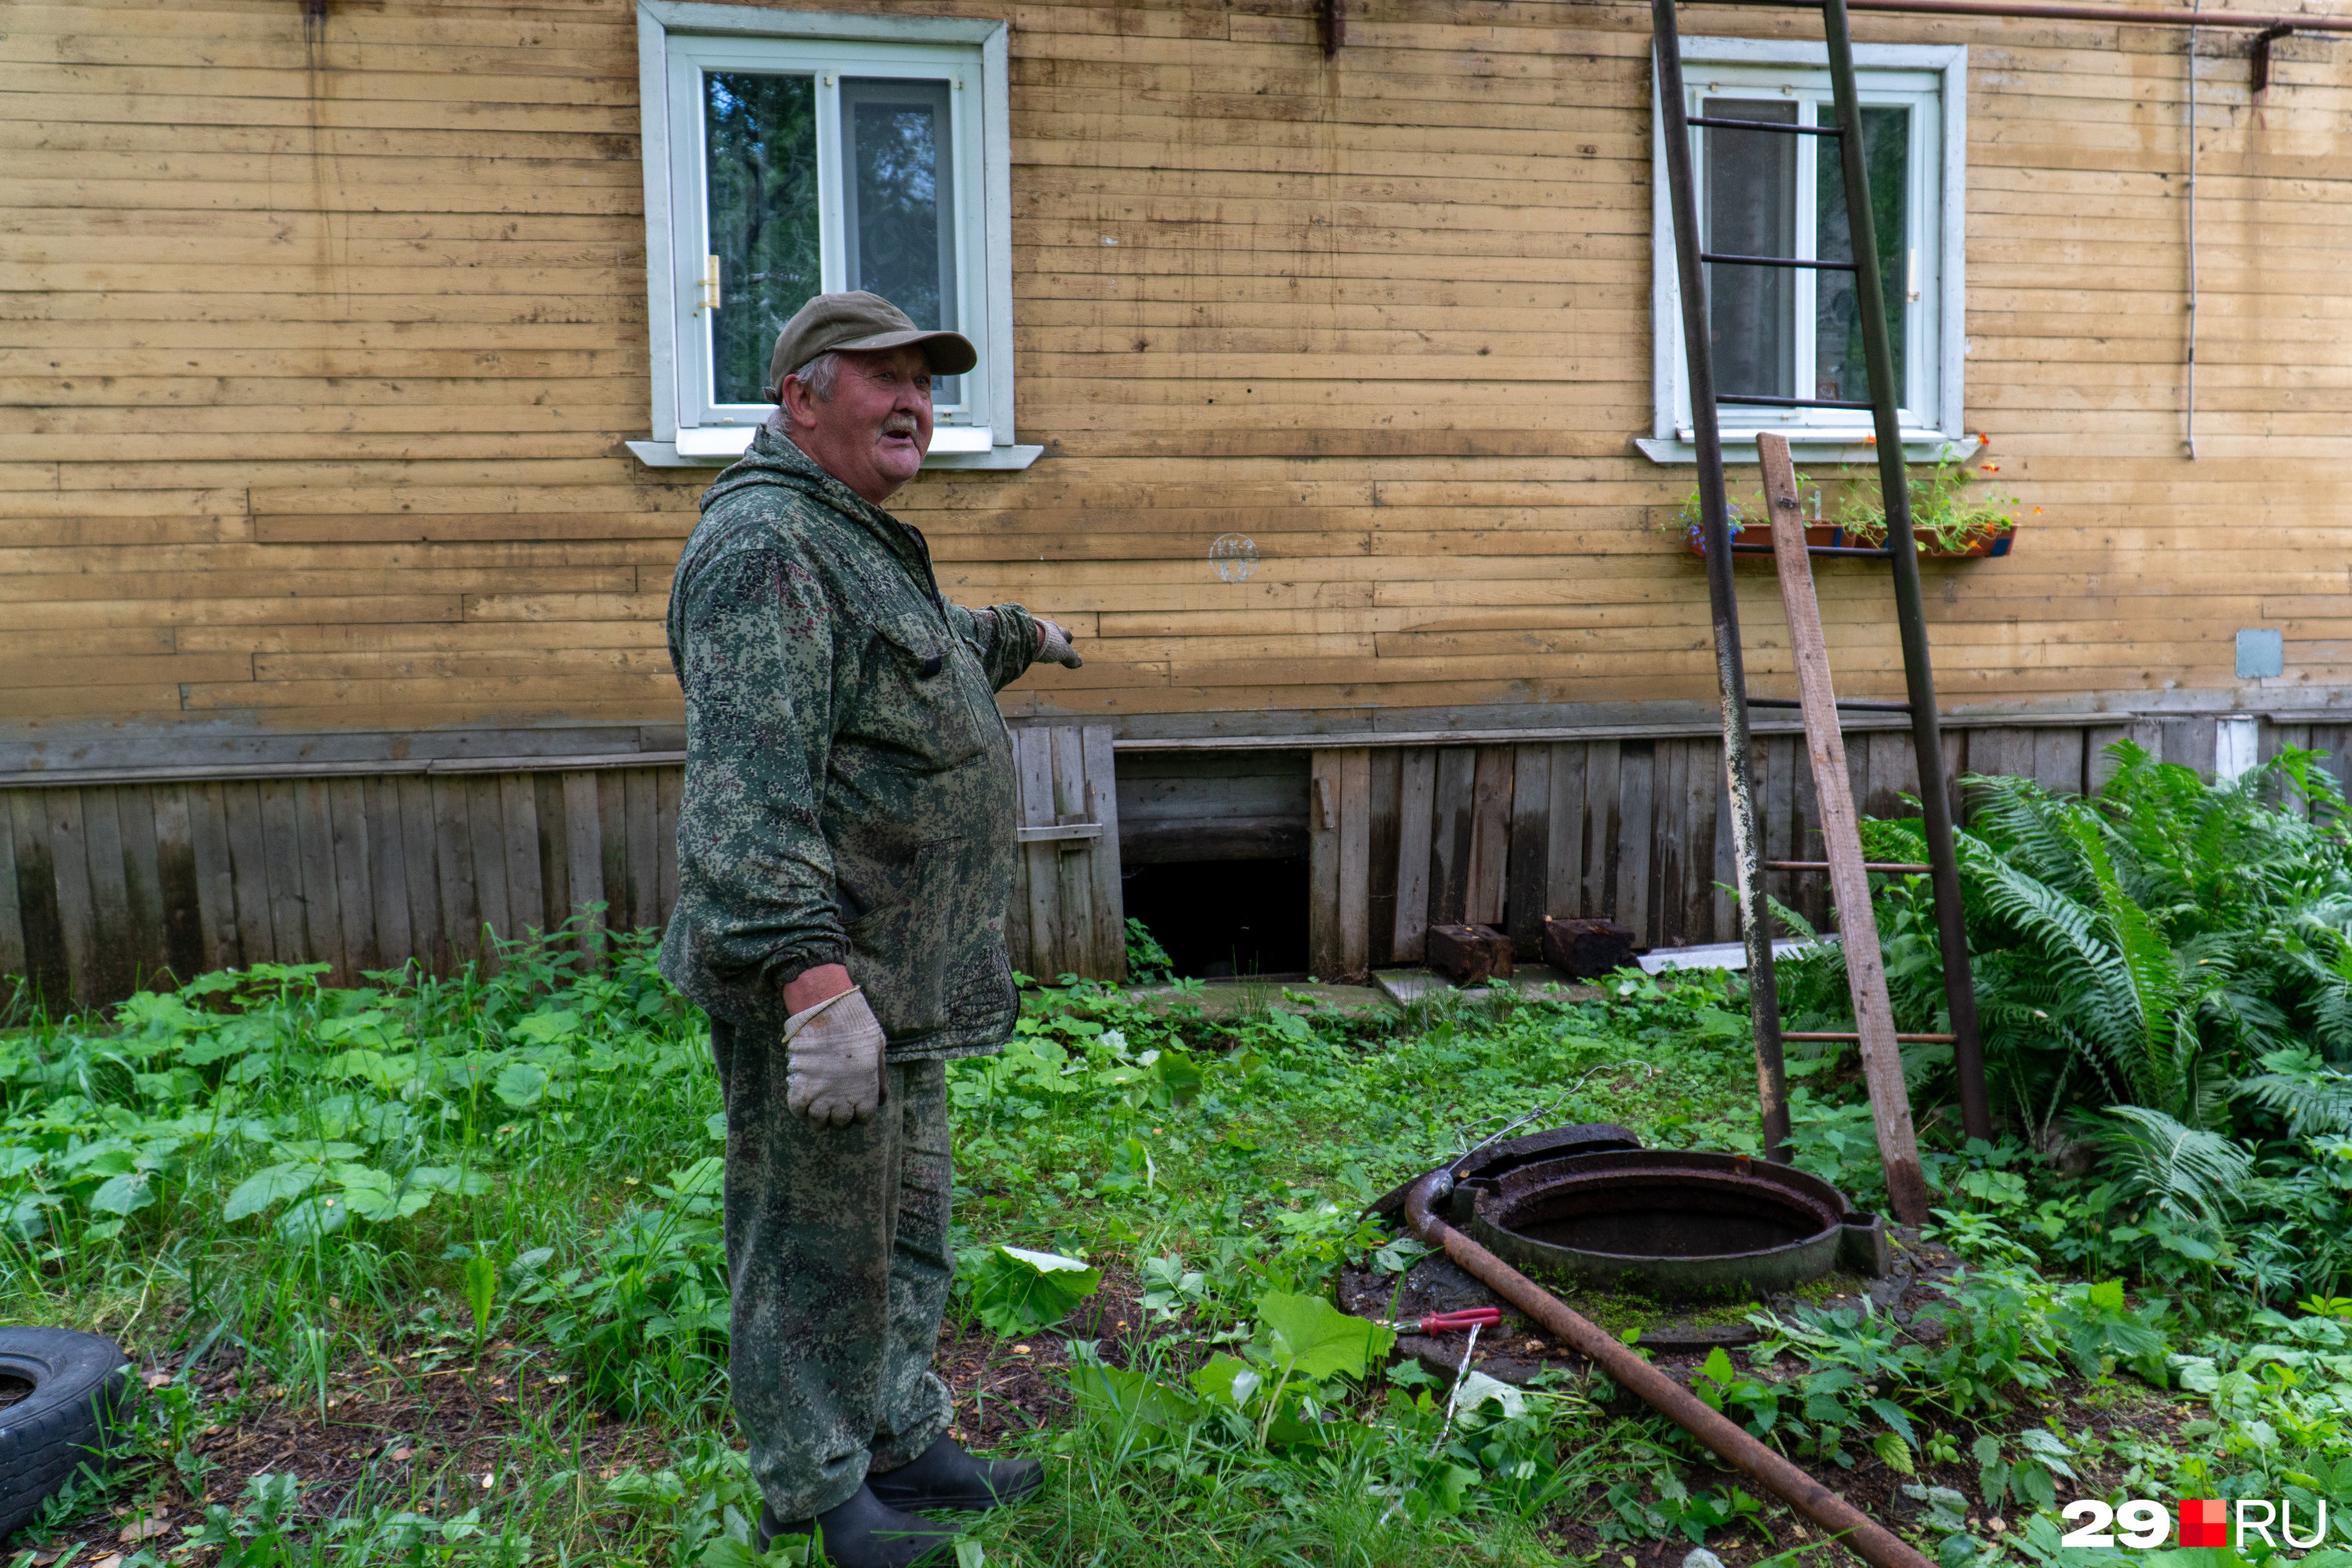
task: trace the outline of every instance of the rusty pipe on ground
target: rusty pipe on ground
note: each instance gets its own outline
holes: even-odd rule
[[[1801,1469],[1759,1442],[1612,1336],[1588,1321],[1486,1249],[1435,1216],[1433,1205],[1452,1195],[1452,1171],[1443,1167],[1418,1179],[1407,1193],[1405,1211],[1408,1226],[1423,1242],[1444,1251],[1450,1259],[1643,1400],[1688,1431],[1711,1451],[1776,1495],[1875,1568],[1931,1568],[1927,1559]]]

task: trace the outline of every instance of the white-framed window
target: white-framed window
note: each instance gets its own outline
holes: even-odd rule
[[[863,288],[891,299],[921,327],[959,330],[980,350],[974,371],[937,380],[929,465],[1023,467],[1040,450],[1013,444],[1006,25],[950,18],[864,17],[675,0],[638,0],[654,439],[629,445],[652,464],[730,462],[774,406],[763,395],[777,330],[814,294]]]
[[[1856,83],[1885,293],[1881,300],[1895,350],[1906,450],[1926,457],[1962,434],[1966,47],[1855,45]],[[1709,334],[1718,392],[1860,402],[1870,396],[1861,350],[1861,298],[1851,272],[1717,263],[1707,266]],[[1702,246],[1711,254],[1847,261],[1852,256],[1838,138],[1706,127],[1690,130]],[[1824,46],[1793,41],[1690,38],[1682,41],[1688,116],[1825,126],[1837,122]],[[1662,463],[1694,460],[1682,308],[1668,193],[1663,176],[1664,120],[1654,105],[1654,432],[1637,445]],[[1727,455],[1752,457],[1755,434],[1774,429],[1814,459],[1857,460],[1873,424],[1868,411],[1793,408],[1718,402],[1717,415]]]

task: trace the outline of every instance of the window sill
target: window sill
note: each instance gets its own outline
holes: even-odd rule
[[[1853,464],[1876,461],[1877,448],[1849,432],[1806,432],[1786,431],[1793,456],[1800,462]],[[1906,431],[1902,442],[1906,462],[1923,463],[1963,455],[1969,447],[1958,438],[1937,432]],[[1681,438],[1635,438],[1633,445],[1658,465],[1695,465],[1697,457],[1694,442]],[[1726,464],[1752,464],[1759,460],[1755,434],[1727,434],[1721,442]]]
[[[927,454],[922,466],[927,470],[1021,470],[1032,465],[1043,454],[1043,445],[993,445],[978,450],[943,451],[936,447]],[[658,468],[720,468],[732,464],[741,455],[740,449],[730,452],[681,452],[676,441],[638,440],[623,444],[646,466]]]

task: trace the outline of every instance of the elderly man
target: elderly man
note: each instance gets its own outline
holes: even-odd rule
[[[851,292],[814,298],[782,330],[771,366],[777,412],[709,492],[675,576],[667,629],[688,712],[688,765],[677,832],[680,896],[661,951],[661,971],[709,1013],[726,1108],[725,1234],[732,1290],[730,1383],[766,1506],[759,1538],[817,1532],[836,1568],[943,1562],[955,1531],[917,1511],[983,1509],[1025,1497],[1040,1484],[1035,1462],[975,1459],[947,1436],[952,1400],[929,1367],[951,1274],[947,1059],[992,1051],[1012,1033],[1018,1004],[1003,939],[1014,855],[1015,786],[1010,738],[992,695],[1040,659],[1077,666],[1066,634],[1014,604],[968,610],[940,595],[923,537],[880,505],[918,473],[932,432],[931,377],[971,371],[976,350],[956,332],[924,331],[879,297]]]

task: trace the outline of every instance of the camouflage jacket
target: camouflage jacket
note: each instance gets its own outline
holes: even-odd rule
[[[677,829],[678,898],[661,948],[661,972],[704,1009],[741,1028],[781,1029],[783,986],[807,968],[839,961],[866,990],[896,1061],[987,1051],[1009,1037],[1018,1007],[1003,936],[1014,866],[1015,779],[1011,740],[992,695],[1029,667],[1036,642],[1033,617],[1014,604],[977,611],[949,604],[939,591],[923,537],[824,472],[788,440],[762,428],[746,455],[710,486],[675,575],[667,621],[670,654],[686,695],[688,754]]]

